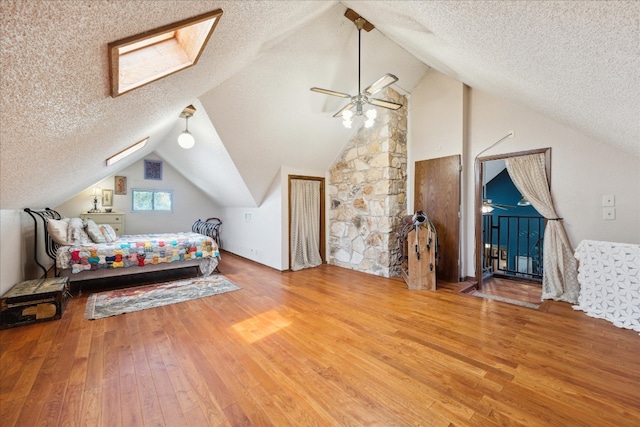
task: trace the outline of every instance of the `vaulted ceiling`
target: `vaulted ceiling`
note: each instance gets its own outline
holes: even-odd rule
[[[377,27],[362,36],[362,83],[367,85],[388,71],[401,79],[392,88],[408,95],[430,67],[468,85],[522,104],[612,146],[638,155],[640,148],[640,6],[638,2],[464,1],[207,1],[157,0],[15,1],[0,1],[1,22],[0,209],[56,206],[104,178],[154,152],[178,170],[220,206],[259,206],[280,167],[326,171],[352,133],[331,116],[342,106],[341,100],[308,91],[312,85],[349,93],[357,93],[357,29],[343,14],[349,6]],[[107,50],[106,44],[216,9],[225,12],[197,65],[116,98],[110,97]],[[192,150],[181,150],[175,140],[185,126],[178,114],[191,103],[198,109],[188,126],[198,141]],[[146,136],[151,137],[146,148],[109,168],[104,160]]]

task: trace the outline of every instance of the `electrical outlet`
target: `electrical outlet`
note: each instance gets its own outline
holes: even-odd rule
[[[615,206],[615,196],[612,194],[606,194],[608,195],[603,195],[602,200],[602,206],[605,207],[611,207]]]
[[[603,210],[603,219],[606,220],[615,220],[615,207],[604,207]]]

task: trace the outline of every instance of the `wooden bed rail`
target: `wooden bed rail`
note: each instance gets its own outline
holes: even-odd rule
[[[47,274],[47,268],[38,261],[38,234],[39,224],[37,218],[38,216],[41,220],[41,224],[44,235],[45,249],[46,254],[54,261],[54,275],[58,277],[58,273],[56,263],[56,251],[60,245],[54,242],[47,230],[47,221],[50,219],[54,219],[58,220],[63,217],[56,211],[46,207],[44,210],[34,210],[29,208],[25,208],[24,211],[31,216],[34,222],[34,259],[36,263],[43,271],[43,278],[46,278]]]

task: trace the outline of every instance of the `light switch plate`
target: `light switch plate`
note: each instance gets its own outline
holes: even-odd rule
[[[602,200],[602,206],[605,207],[611,207],[615,206],[615,197],[613,194],[609,194],[607,195],[603,195]]]
[[[606,220],[615,220],[615,207],[604,207],[603,210],[603,219]]]

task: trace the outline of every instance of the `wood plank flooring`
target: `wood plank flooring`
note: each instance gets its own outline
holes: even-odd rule
[[[407,425],[462,426],[519,425],[554,426],[634,426],[640,419],[640,336],[599,319],[593,319],[563,303],[551,302],[546,312],[480,298],[443,288],[437,291],[408,291],[402,279],[386,279],[327,265],[305,271],[281,273],[229,254],[223,254],[221,269],[224,275],[243,288],[239,291],[90,322],[83,318],[87,294],[72,299],[61,320],[0,331],[0,424],[4,426],[403,426]]]
[[[516,300],[533,304],[541,304],[542,287],[542,283],[520,281],[494,276],[483,281],[481,292],[486,294],[493,295]]]

